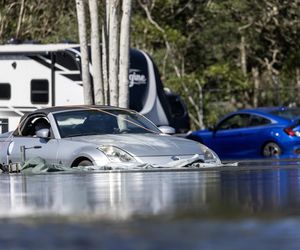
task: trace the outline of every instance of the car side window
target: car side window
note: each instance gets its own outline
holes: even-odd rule
[[[30,117],[25,121],[23,126],[21,126],[19,134],[19,136],[23,136],[34,137],[36,136],[36,132],[41,129],[46,128],[50,129],[51,131],[50,124],[47,118],[42,116],[33,116],[35,117]]]
[[[252,127],[257,126],[261,126],[266,125],[271,123],[272,122],[268,119],[257,115],[251,115],[250,120],[249,126]]]
[[[232,129],[243,128],[249,126],[250,116],[249,114],[237,114],[232,116],[231,116],[223,121],[218,125],[218,130],[223,130]]]

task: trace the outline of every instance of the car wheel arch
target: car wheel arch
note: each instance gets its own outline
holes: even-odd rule
[[[90,161],[88,162],[94,163],[92,162],[94,161],[89,158],[85,156],[81,156],[79,157],[78,157],[72,162],[71,167],[75,167],[79,165],[80,162],[85,161]]]
[[[260,149],[260,154],[265,157],[267,157],[264,155],[264,151],[265,147],[269,144],[273,144],[272,143],[278,146],[278,147],[280,151],[279,155],[283,153],[282,150],[282,146],[277,141],[273,140],[267,140],[269,141],[265,141],[262,145]]]
[[[72,157],[67,161],[66,165],[72,167],[79,162],[81,161],[79,160],[87,160],[93,163],[94,164],[96,164],[97,160],[99,161],[99,159],[105,159],[106,157],[103,152],[102,152],[92,145],[88,145],[84,147],[79,147],[75,150],[72,153],[73,157]]]
[[[269,143],[275,143],[280,146],[278,142],[276,140],[268,139],[262,143],[260,148],[262,151],[264,147]]]

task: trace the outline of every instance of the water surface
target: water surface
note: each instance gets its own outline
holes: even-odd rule
[[[283,164],[273,165],[257,163],[247,166],[210,169],[165,171],[94,172],[76,173],[54,173],[30,175],[18,174],[0,174],[0,249],[42,249],[66,249],[215,249],[285,249],[297,249],[300,244],[299,230],[300,222],[300,169],[297,164]]]

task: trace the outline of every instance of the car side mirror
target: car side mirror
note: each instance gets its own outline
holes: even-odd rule
[[[214,126],[210,126],[209,129],[208,127],[209,131],[216,132],[217,130],[217,126],[216,125],[212,125]]]
[[[159,128],[162,133],[167,134],[175,134],[175,129],[173,127],[167,126],[160,126]]]
[[[46,139],[49,138],[50,130],[51,129],[45,128],[41,129],[40,129],[36,131],[36,135],[37,137]]]

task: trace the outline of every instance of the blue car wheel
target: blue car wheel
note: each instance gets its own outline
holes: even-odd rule
[[[277,143],[273,142],[268,142],[268,143],[264,145],[262,152],[263,156],[266,157],[279,156],[282,152],[282,151],[280,147]]]

